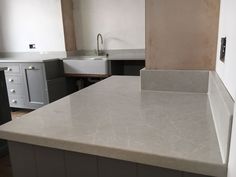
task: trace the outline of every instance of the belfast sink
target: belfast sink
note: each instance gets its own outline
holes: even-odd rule
[[[108,60],[106,56],[75,56],[63,60],[65,74],[84,75],[108,75]]]

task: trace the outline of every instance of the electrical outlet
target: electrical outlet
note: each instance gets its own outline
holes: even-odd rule
[[[29,44],[29,49],[36,49],[36,45],[34,44]]]

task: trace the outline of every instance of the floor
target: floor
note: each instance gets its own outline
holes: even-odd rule
[[[0,157],[0,177],[13,177],[12,173],[10,160],[8,155],[7,155],[3,157]],[[13,120],[19,118],[24,115],[30,112],[29,110],[17,110],[11,113],[12,117]]]
[[[24,115],[30,112],[30,110],[26,110],[22,109],[23,110],[16,110],[13,112],[11,114],[13,120],[19,118]]]

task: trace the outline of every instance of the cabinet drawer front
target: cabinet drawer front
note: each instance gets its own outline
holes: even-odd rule
[[[21,64],[21,68],[24,70],[33,70],[31,71],[36,70],[42,70],[42,69],[44,65],[43,63],[23,63],[25,64]]]
[[[18,65],[6,65],[7,69],[8,70],[5,70],[6,75],[13,74],[19,74],[20,72],[20,66]]]
[[[25,104],[26,101],[24,97],[17,96],[13,97],[15,96],[13,96],[9,97],[9,99],[10,107],[21,108],[25,108],[26,105]]]
[[[17,85],[11,84],[13,85],[7,85],[7,88],[9,97],[14,96],[22,96],[26,95],[26,91],[23,86],[24,85]]]
[[[23,82],[23,78],[18,76],[13,76],[10,75],[6,76],[6,82],[8,85],[15,84],[22,84]]]

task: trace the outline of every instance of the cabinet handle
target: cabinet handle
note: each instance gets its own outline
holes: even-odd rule
[[[12,103],[17,103],[17,100],[12,100]]]
[[[9,68],[8,66],[7,71],[12,71],[12,68]]]
[[[29,66],[28,69],[30,70],[34,70],[36,68],[33,66]]]
[[[14,82],[14,79],[9,79],[9,82]]]
[[[11,93],[15,93],[16,92],[15,89],[11,89],[10,91]]]

